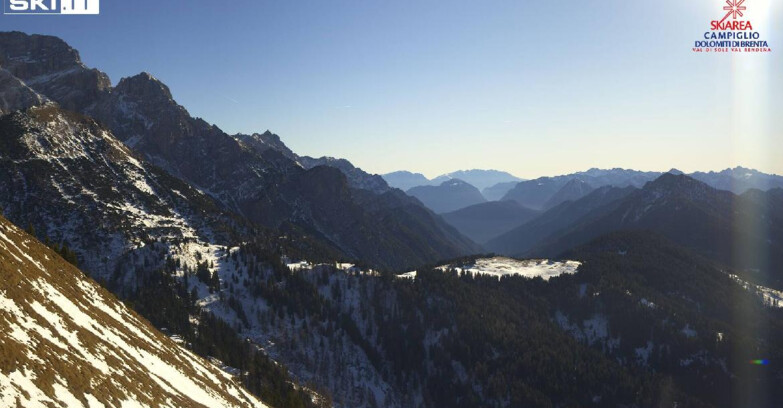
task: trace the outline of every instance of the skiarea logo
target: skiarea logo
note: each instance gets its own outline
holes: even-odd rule
[[[11,15],[17,14],[20,15],[95,15],[99,14],[99,4],[100,0],[3,0],[4,9],[2,14]]]
[[[756,31],[751,20],[745,19],[748,8],[746,0],[727,0],[722,8],[723,12],[719,20],[711,20],[710,29],[703,34],[703,39],[695,41],[693,52],[710,53],[767,53],[772,51],[767,41],[762,37],[760,32]]]

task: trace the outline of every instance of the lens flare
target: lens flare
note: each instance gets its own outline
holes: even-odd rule
[[[771,86],[773,75],[769,54],[731,53],[732,82],[731,87],[732,101],[731,120],[732,159],[737,165],[753,163],[760,168],[774,168],[778,155],[778,136],[772,131],[773,113],[770,108]],[[770,273],[769,268],[770,253],[767,245],[769,234],[768,214],[746,211],[737,207],[732,226],[732,266],[741,271],[751,280],[762,281]],[[733,360],[737,377],[748,380],[736,384],[734,392],[734,406],[767,406],[766,396],[771,385],[755,366],[769,366],[769,360],[763,359],[748,360],[750,351],[737,345],[733,351]],[[734,322],[739,330],[757,338],[765,338],[767,328],[751,308],[742,307],[741,299],[736,299],[734,311]],[[746,2],[747,9],[745,19],[752,22],[754,27],[764,35],[770,35],[773,2],[769,0],[756,0],[751,4]]]

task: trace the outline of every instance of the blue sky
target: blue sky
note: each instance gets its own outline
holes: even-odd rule
[[[337,0],[329,1],[102,1],[100,16],[0,16],[0,29],[58,35],[80,50],[84,63],[108,73],[115,84],[120,78],[146,70],[169,85],[176,99],[190,111],[230,133],[272,130],[299,154],[345,157],[366,170],[378,173],[404,169],[435,175],[463,168],[497,168],[524,177],[558,174],[595,167],[625,167],[646,170],[711,170],[741,165],[782,174],[783,105],[781,7],[770,0],[747,0],[748,17],[774,50],[771,54],[696,55],[690,49],[709,27],[709,21],[722,17],[723,0],[706,0],[641,2],[624,0],[588,1]]]

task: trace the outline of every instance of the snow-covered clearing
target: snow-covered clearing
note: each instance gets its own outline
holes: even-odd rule
[[[453,269],[460,273],[464,272],[476,275],[476,274],[496,276],[498,277],[510,275],[516,275],[531,278],[539,277],[545,280],[565,274],[575,274],[581,263],[576,261],[555,261],[544,259],[520,260],[503,257],[477,259],[475,263],[467,265],[444,265],[437,268],[444,271]],[[410,274],[404,274],[403,277],[410,277]]]
[[[783,291],[780,291],[759,285],[754,284],[746,281],[734,274],[730,274],[729,276],[747,290],[755,292],[762,300],[766,306],[778,308],[783,307]]]

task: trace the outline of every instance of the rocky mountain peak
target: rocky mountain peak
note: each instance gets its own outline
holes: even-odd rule
[[[646,184],[641,190],[640,194],[643,198],[643,205],[647,205],[651,203],[688,203],[698,205],[705,205],[712,206],[718,203],[730,202],[733,196],[730,192],[719,190],[705,183],[686,175],[677,175],[669,173],[665,173],[656,179]]]
[[[280,153],[285,157],[292,160],[297,160],[298,156],[289,148],[285,144],[278,135],[268,130],[262,133],[254,133],[250,135],[244,134],[238,134],[233,137],[258,152],[262,153],[267,150],[274,150]]]
[[[173,97],[168,86],[147,72],[143,72],[134,76],[121,79],[114,91],[126,95],[139,98],[149,102],[160,101],[173,101]]]
[[[22,78],[29,78],[61,71],[72,68],[83,68],[78,51],[72,48],[60,38],[42,35],[28,35],[23,32],[0,32],[0,65],[11,72],[16,76]]]
[[[269,130],[267,129],[266,131],[260,134],[256,133],[253,135],[257,135],[262,138],[278,141],[279,142],[280,141],[280,137]]]
[[[469,187],[467,188],[472,187],[470,184],[462,180],[456,178],[452,178],[452,179],[447,180],[440,184],[440,186],[452,188]]]
[[[80,111],[90,106],[102,95],[111,90],[111,82],[106,74],[95,69],[89,69],[82,63],[77,51],[57,37],[37,35],[29,35],[19,32],[0,33],[0,66],[38,93],[60,104],[64,109]]]
[[[705,184],[683,174],[665,173],[656,179],[648,183],[645,187],[645,189],[683,189],[694,188]]]

